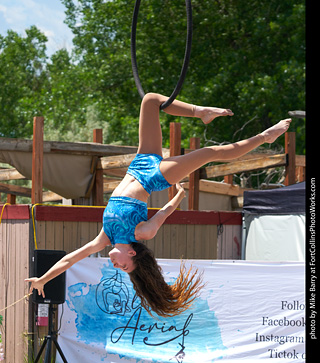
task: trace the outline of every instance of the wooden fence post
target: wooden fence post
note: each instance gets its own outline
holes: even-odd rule
[[[43,140],[44,118],[42,117],[34,117],[33,130],[33,138],[32,161],[32,183],[31,200],[32,204],[42,203],[42,196],[43,174]]]
[[[8,192],[7,197],[7,203],[12,204],[10,205],[16,204],[16,195],[13,194],[9,194]]]
[[[295,184],[296,180],[296,163],[295,158],[296,158],[295,154],[296,144],[295,132],[286,132],[285,135],[285,152],[287,156],[287,164],[285,172],[285,180],[284,184],[287,186],[290,185]]]
[[[170,125],[170,156],[177,156],[181,154],[181,123],[171,122]],[[168,192],[169,194],[169,200],[170,200],[174,197],[177,192],[175,186],[171,186],[173,187],[170,187]]]
[[[198,169],[189,175],[189,190],[188,205],[188,209],[191,210],[199,210],[199,182],[200,170]],[[199,149],[200,147],[200,138],[196,137],[192,137],[194,138],[190,138],[190,149],[192,150]]]
[[[229,174],[229,175],[224,176],[224,183],[233,185],[233,174]]]
[[[93,204],[97,206],[101,206],[104,205],[103,192],[103,170],[102,170],[100,158],[99,157],[96,167],[95,178],[95,182],[93,190]],[[101,129],[94,129],[93,132],[93,142],[102,144],[103,142],[103,130]]]

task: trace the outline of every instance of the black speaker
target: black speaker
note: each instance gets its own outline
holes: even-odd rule
[[[66,289],[65,272],[64,272],[47,283],[44,287],[45,298],[42,297],[42,295],[38,295],[38,291],[36,290],[33,291],[33,302],[38,303],[61,304],[65,302],[65,291]],[[66,251],[56,250],[34,250],[34,277],[41,277],[45,273],[57,262],[64,256],[66,255]]]

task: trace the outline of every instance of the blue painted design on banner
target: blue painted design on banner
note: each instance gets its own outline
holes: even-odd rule
[[[77,331],[77,340],[89,345],[97,344],[105,346],[106,356],[101,358],[101,362],[116,356],[121,358],[133,359],[137,362],[157,362],[180,363],[194,363],[198,358],[206,353],[210,357],[210,352],[221,351],[220,359],[227,348],[223,345],[220,328],[214,311],[210,310],[207,301],[200,296],[190,309],[178,316],[170,318],[152,318],[140,305],[140,301],[136,296],[128,275],[109,266],[104,265],[101,271],[103,276],[98,285],[88,285],[84,283],[78,283],[69,287],[66,301],[70,309],[76,313],[75,323]]]

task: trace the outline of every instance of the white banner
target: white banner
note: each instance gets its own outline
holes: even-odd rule
[[[271,362],[305,362],[305,265],[301,262],[284,263],[214,260],[204,260],[188,261],[187,268],[190,263],[204,271],[204,281],[207,283],[200,296],[189,310],[179,316],[171,318],[152,318],[141,307],[126,273],[114,268],[108,258],[86,258],[67,271],[66,302],[59,310],[61,318],[61,327],[58,341],[66,358],[69,363],[87,362],[144,363],[152,362],[161,363],[180,363],[235,362],[240,360],[255,363],[259,360]],[[160,260],[167,282],[174,282],[179,272],[180,260]],[[63,362],[57,353],[57,362]]]

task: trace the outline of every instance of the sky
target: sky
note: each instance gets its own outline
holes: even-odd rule
[[[66,24],[64,24],[65,16],[65,7],[60,0],[0,0],[0,34],[5,37],[9,29],[16,31],[20,35],[25,36],[25,29],[26,29],[35,24],[48,38],[47,47],[47,55],[50,56],[58,50],[62,48],[66,48],[70,52],[72,48],[72,42],[73,34]]]

